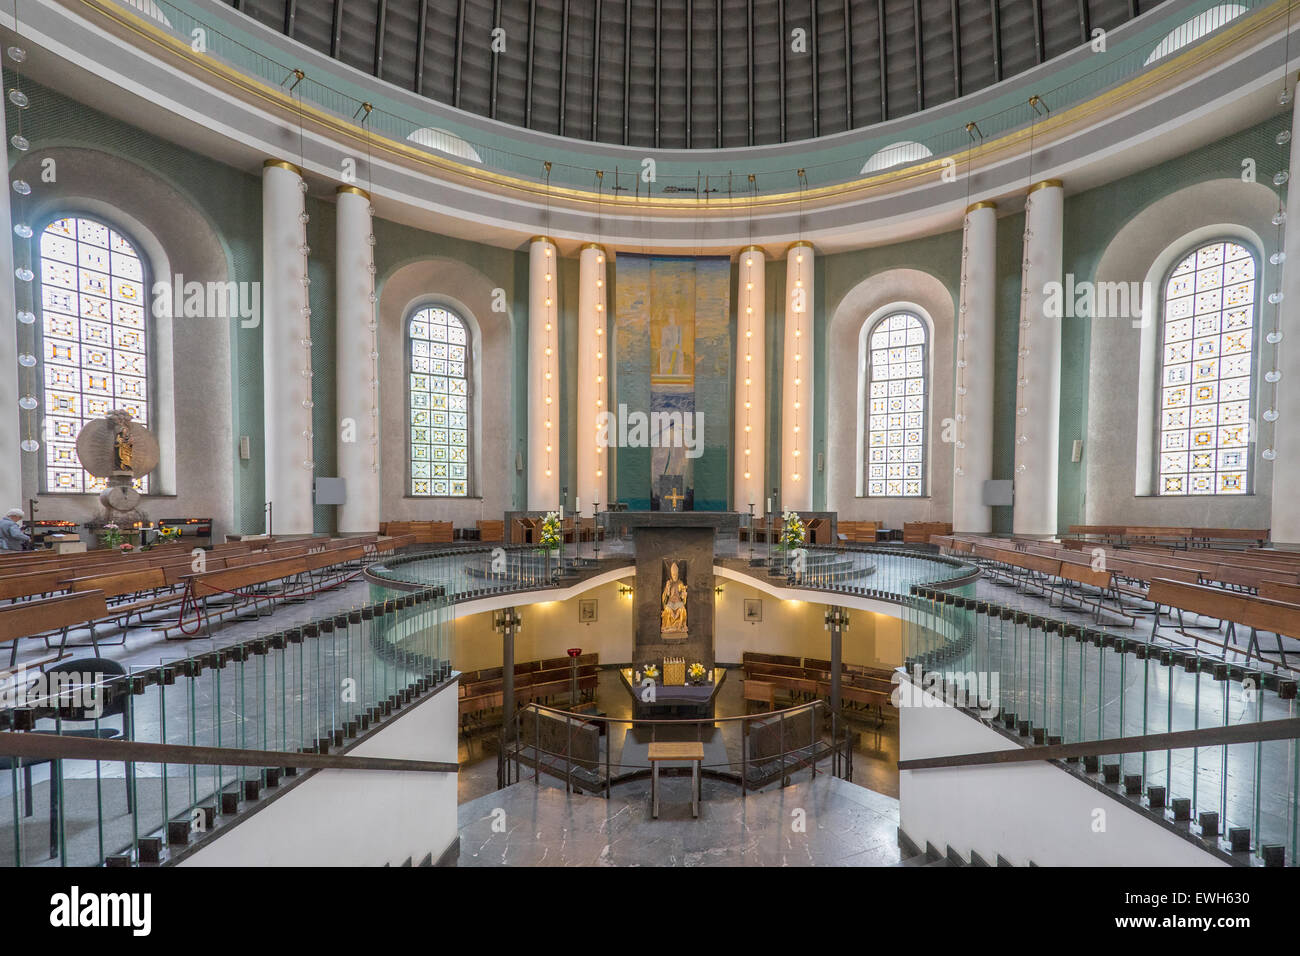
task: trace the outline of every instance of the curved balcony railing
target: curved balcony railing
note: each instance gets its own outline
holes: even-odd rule
[[[1019,739],[1026,746],[1089,743],[1295,719],[1297,686],[1294,674],[1271,672],[1210,655],[1158,638],[1144,638],[1112,628],[1059,617],[947,590],[918,585],[904,602],[904,658],[911,684],[929,687],[935,695]],[[1214,741],[1211,733],[1206,746],[1179,744],[1065,761],[1060,765],[1190,836],[1226,860],[1295,865],[1300,855],[1300,739],[1278,739],[1231,743]],[[900,706],[926,706],[920,695],[903,695]]]
[[[176,660],[141,667],[93,657],[64,660],[42,671],[9,672],[0,681],[0,787],[0,866],[129,865],[163,862],[304,768],[323,765],[320,760],[295,761],[292,753],[325,755],[359,738],[451,677],[451,632],[446,598],[435,589],[424,590],[264,632],[258,636]]]
[[[304,71],[287,50],[187,0],[81,0],[118,19],[144,26],[141,43],[154,34],[177,55],[217,62],[285,96],[286,106],[310,106],[341,122],[469,170],[482,169],[537,184],[579,191],[611,200],[633,197],[697,201],[795,194],[802,190],[837,186],[914,167],[927,170],[941,158],[952,157],[1062,113],[1137,78],[1163,76],[1177,69],[1176,56],[1258,16],[1284,15],[1288,0],[1190,0],[1166,5],[1116,31],[1101,50],[1079,49],[1052,62],[1050,80],[1037,70],[973,95],[980,98],[958,119],[942,105],[909,117],[905,136],[892,130],[890,123],[809,141],[806,150],[792,144],[694,152],[654,150],[658,166],[653,182],[641,179],[644,150],[534,134],[505,126],[495,135],[458,117],[460,112],[432,101],[422,109],[410,95],[388,94],[378,79],[349,80],[343,72]],[[432,128],[447,140],[446,148],[412,146],[411,134]],[[1175,30],[1183,30],[1188,42],[1152,61],[1152,55]],[[204,52],[189,52],[196,36],[203,37]]]
[[[534,546],[463,547],[437,548],[398,555],[366,568],[366,577],[375,588],[399,591],[436,587],[450,603],[499,595],[574,586],[589,578],[619,568],[631,569],[634,560],[625,543],[601,549],[590,543],[570,544],[553,554],[542,553]],[[807,548],[785,551],[759,545],[756,551],[733,538],[719,538],[715,544],[719,565],[759,578],[772,585],[896,603],[904,601],[916,586],[956,588],[971,584],[981,573],[975,565],[933,552],[891,547]]]

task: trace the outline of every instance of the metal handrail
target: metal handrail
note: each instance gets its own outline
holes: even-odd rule
[[[1014,749],[900,760],[898,766],[901,771],[1012,764],[1043,760],[1070,760],[1084,757],[1253,743],[1300,738],[1300,717],[1250,723],[1064,744],[1024,747]]]
[[[832,728],[827,753],[817,754],[817,743],[825,742],[818,728],[817,713],[831,711],[825,701],[816,700],[780,710],[763,713],[698,719],[622,718],[576,713],[531,702],[515,712],[502,727],[498,764],[498,784],[503,787],[509,785],[509,763],[514,762],[517,773],[525,751],[531,752],[535,783],[540,780],[542,757],[563,758],[566,790],[573,788],[572,724],[577,723],[606,724],[604,762],[605,796],[609,797],[613,785],[644,776],[651,768],[638,764],[613,763],[610,751],[608,725],[670,725],[676,728],[695,727],[698,733],[704,726],[778,718],[781,740],[779,752],[760,758],[763,764],[785,760],[792,756],[802,756],[807,747],[814,748],[808,768],[815,777],[817,761],[829,755],[832,762],[831,775],[850,779],[852,774],[852,750],[849,733],[838,730],[839,720],[832,714]],[[556,752],[541,748],[539,720],[534,724],[534,741],[521,744],[521,721],[527,713],[565,720],[568,736],[566,751]],[[748,792],[750,759],[747,733],[741,729],[741,760],[715,764],[701,764],[701,771],[721,779],[737,777],[743,792]],[[809,711],[813,713],[809,742],[786,750],[785,719]],[[613,770],[628,770],[616,779]]]

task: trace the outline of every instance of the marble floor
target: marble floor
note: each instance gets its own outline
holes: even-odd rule
[[[705,780],[699,819],[690,816],[690,777],[669,777],[662,780],[660,818],[651,818],[649,781],[622,786],[611,799],[565,793],[564,789],[527,780],[461,805],[459,866],[891,866],[901,862],[897,838],[899,815],[897,800],[821,773],[785,788],[741,797],[732,786]]]

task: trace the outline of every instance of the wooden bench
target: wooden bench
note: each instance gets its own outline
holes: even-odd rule
[[[476,524],[480,542],[505,542],[505,527],[504,520],[477,520]]]
[[[903,526],[903,543],[928,543],[932,535],[951,535],[953,531],[952,523],[943,522],[905,522]]]
[[[769,711],[775,708],[775,695],[776,685],[770,682],[748,679],[743,679],[741,683],[742,687],[742,698],[748,708],[748,703],[764,703]]]
[[[1159,607],[1167,607],[1178,612],[1178,633],[1195,640],[1197,650],[1202,640],[1221,648],[1225,657],[1230,644],[1236,651],[1236,626],[1250,627],[1251,635],[1245,651],[1247,659],[1251,657],[1277,665],[1260,654],[1258,632],[1263,631],[1275,634],[1281,666],[1288,667],[1281,637],[1300,638],[1300,605],[1254,596],[1242,595],[1207,586],[1157,578],[1151,582],[1147,596]],[[1187,631],[1182,617],[1184,611],[1226,622],[1223,643]],[[1159,623],[1158,609],[1152,635],[1154,641]]]
[[[0,606],[0,643],[11,643],[10,665],[12,669],[16,662],[19,640],[26,637],[37,637],[61,631],[61,638],[57,660],[63,657],[69,631],[72,627],[87,626],[90,631],[90,638],[98,656],[99,650],[93,623],[108,614],[105,598],[101,591],[85,591],[77,593]]]

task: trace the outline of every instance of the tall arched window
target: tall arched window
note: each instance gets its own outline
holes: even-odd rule
[[[881,318],[871,327],[866,345],[867,405],[867,473],[866,492],[868,497],[917,497],[925,494],[925,467],[927,396],[928,389],[926,325],[920,317],[908,312],[896,312]]]
[[[1256,259],[1251,249],[1232,241],[1215,241],[1196,248],[1177,263],[1164,285],[1161,355],[1158,490],[1159,495],[1208,495],[1249,493],[1251,480],[1249,432],[1253,394],[1253,333],[1256,303]]]
[[[468,328],[460,317],[443,307],[422,307],[412,314],[408,322],[410,458],[410,492],[412,496],[464,497],[470,494],[470,361]]]
[[[92,493],[104,489],[106,481],[84,472],[75,451],[76,436],[86,422],[103,417],[110,409],[128,409],[139,424],[150,425],[148,337],[145,300],[146,280],[144,262],[131,241],[109,225],[87,217],[67,217],[54,220],[40,234],[40,264],[45,427],[45,464],[44,487],[47,492]],[[138,490],[148,491],[147,477],[136,481]]]

